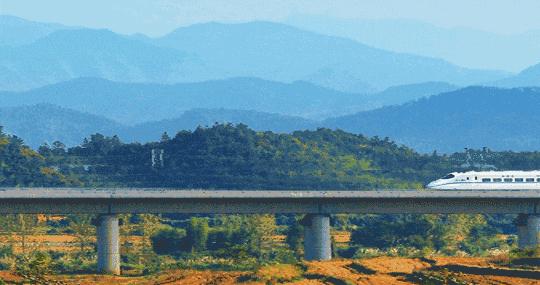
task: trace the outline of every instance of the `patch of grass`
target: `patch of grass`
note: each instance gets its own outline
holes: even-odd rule
[[[540,248],[536,249],[515,249],[511,251],[509,255],[510,259],[525,258],[540,258]]]
[[[303,279],[303,274],[304,272],[301,267],[296,265],[286,264],[278,264],[274,265],[268,265],[260,267],[257,271],[253,273],[248,275],[242,276],[240,280],[243,282],[252,281],[258,281],[263,282],[267,284],[280,284],[288,282],[297,281]]]
[[[169,266],[165,269],[183,269],[206,270],[231,271],[256,271],[259,267],[259,265],[255,259],[246,259],[242,260],[232,259],[223,259],[208,257],[201,257],[203,258],[191,259],[182,259],[177,261],[176,263]]]
[[[257,272],[257,276],[262,280],[267,280],[280,279],[281,282],[291,281],[297,279],[302,276],[302,272],[300,268],[294,265],[286,264],[279,264],[275,265],[269,265],[261,267]]]

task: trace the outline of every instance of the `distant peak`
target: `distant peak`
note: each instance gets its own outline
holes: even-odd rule
[[[189,31],[194,31],[199,32],[203,31],[210,32],[217,32],[223,30],[230,30],[234,31],[238,30],[249,31],[251,30],[272,32],[285,30],[309,33],[314,33],[312,32],[306,31],[290,25],[276,22],[264,21],[260,21],[238,22],[234,23],[218,22],[213,21],[211,22],[199,23],[187,26],[180,27],[165,35],[162,37],[165,37],[184,32]]]
[[[58,28],[63,27],[67,28],[67,27],[63,25],[58,23],[42,22],[35,21],[22,18],[17,16],[5,14],[0,14],[0,21],[3,25],[8,24],[12,24],[10,25],[17,24],[17,25],[26,24],[40,25],[47,26],[57,26]]]

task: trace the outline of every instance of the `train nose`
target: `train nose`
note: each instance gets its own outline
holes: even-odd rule
[[[433,181],[429,183],[424,187],[427,188],[433,188],[435,185],[436,187],[436,185],[435,181]]]

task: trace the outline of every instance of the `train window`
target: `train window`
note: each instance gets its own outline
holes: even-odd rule
[[[526,182],[534,182],[534,178],[526,178]]]
[[[504,178],[504,182],[512,182],[513,179],[511,178]]]
[[[522,178],[515,178],[515,182],[524,182],[524,179]]]
[[[482,178],[482,182],[491,182],[491,178]]]
[[[535,181],[540,182],[540,178],[536,178],[538,179]]]

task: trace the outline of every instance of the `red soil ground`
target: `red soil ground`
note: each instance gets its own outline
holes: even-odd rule
[[[304,285],[339,284],[388,285],[422,284],[408,281],[408,276],[414,272],[433,272],[433,266],[440,266],[451,269],[443,274],[451,275],[461,281],[474,284],[540,285],[540,276],[540,268],[517,269],[498,265],[485,258],[464,258],[442,257],[429,260],[409,258],[389,257],[378,257],[369,259],[355,260],[336,260],[325,262],[306,262],[302,266],[288,265],[266,266],[255,272],[233,272],[213,271],[173,270],[150,276],[140,277],[126,277],[91,275],[52,276],[53,279],[63,281],[68,284],[75,284],[88,285],[92,284],[147,285],[154,284],[202,285],[235,284],[254,285],[273,284]],[[15,275],[5,271],[0,273],[0,277],[9,284],[15,284],[22,280]],[[456,264],[466,269],[473,268],[484,270],[489,270],[490,274],[473,274],[452,269]],[[516,270],[532,275],[528,278],[507,276]]]

